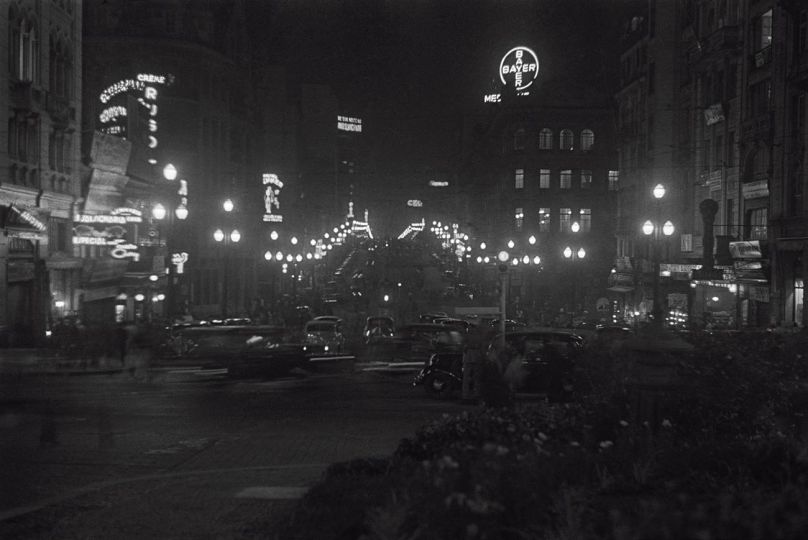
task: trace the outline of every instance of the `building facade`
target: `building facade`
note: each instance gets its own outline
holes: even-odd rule
[[[492,266],[498,252],[503,249],[509,253],[510,299],[514,309],[543,322],[571,322],[571,316],[586,319],[610,319],[614,301],[608,292],[610,271],[614,260],[614,215],[619,178],[613,146],[613,117],[610,99],[587,88],[566,81],[538,86],[527,96],[515,95],[498,102],[487,103],[488,110],[477,116],[467,116],[462,149],[463,160],[458,175],[459,190],[467,200],[466,214],[461,221],[471,231],[470,265],[481,258],[484,266]]]
[[[678,230],[666,244],[659,278],[663,281],[660,302],[667,306],[668,321],[700,326],[738,327],[778,325],[792,327],[806,325],[803,307],[805,207],[802,196],[806,178],[802,165],[804,159],[805,115],[806,9],[797,3],[747,0],[668,2],[652,1],[627,24],[621,91],[617,94],[621,176],[618,255],[642,270],[635,275],[640,283],[649,282],[651,252],[644,250],[637,217],[646,212],[652,187],[661,182],[672,196],[661,205]],[[646,292],[633,298],[636,313],[653,301]]]
[[[6,346],[28,346],[41,343],[54,319],[74,313],[78,308],[82,261],[74,256],[71,243],[71,227],[75,203],[80,192],[79,142],[82,86],[81,82],[82,4],[71,0],[57,0],[46,2],[13,0],[3,3],[0,13],[0,41],[4,49],[0,59],[0,71],[7,81],[0,89],[0,105],[6,116],[5,129],[0,131],[0,210],[3,232],[0,239],[0,342]]]
[[[125,313],[167,313],[201,318],[243,316],[256,292],[265,186],[256,160],[255,135],[259,123],[255,114],[243,2],[234,0],[200,3],[162,1],[90,3],[85,14],[84,81],[84,157],[90,179],[86,187],[81,215],[109,215],[121,208],[133,208],[143,219],[136,235],[125,237],[134,247],[126,269],[111,286],[99,287],[92,300],[125,305]],[[124,169],[111,171],[91,155],[95,142],[105,136],[120,137],[132,145]],[[112,250],[109,244],[95,255],[111,264]],[[174,170],[169,181],[162,171],[170,164]],[[160,206],[165,217],[158,220],[152,212]],[[230,211],[223,206],[228,199],[234,205]]]

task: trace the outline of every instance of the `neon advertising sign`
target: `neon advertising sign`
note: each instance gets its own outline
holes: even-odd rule
[[[530,94],[529,88],[537,78],[539,70],[539,63],[537,55],[532,49],[522,46],[517,46],[508,51],[501,59],[498,72],[501,83],[505,87],[512,87],[517,96],[526,96]],[[499,93],[484,95],[483,101],[487,103],[496,103],[501,102],[503,96]]]
[[[265,191],[264,192],[265,213],[263,217],[263,222],[282,222],[284,217],[280,214],[275,212],[280,209],[280,203],[279,198],[280,192],[283,187],[283,182],[274,174],[263,174],[262,179]]]

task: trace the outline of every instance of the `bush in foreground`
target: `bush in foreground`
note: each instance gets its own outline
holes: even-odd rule
[[[801,403],[790,390],[806,367],[783,346],[773,355],[767,341],[750,342],[705,343],[690,357],[682,360],[680,369],[692,386],[687,394],[662,396],[661,410],[672,412],[657,425],[635,420],[630,389],[623,383],[621,355],[591,355],[591,374],[601,370],[575,404],[481,409],[436,421],[401,442],[396,452],[387,459],[356,461],[332,466],[321,481],[302,499],[282,538],[409,539],[481,538],[594,539],[671,539],[808,538],[808,452],[793,418],[799,418]]]

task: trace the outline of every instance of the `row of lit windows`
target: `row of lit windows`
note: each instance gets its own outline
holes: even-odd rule
[[[592,213],[591,208],[579,208],[577,215],[577,220],[573,221],[573,212],[572,208],[560,208],[558,212],[558,231],[562,233],[573,232],[590,232],[592,224]],[[551,232],[552,222],[552,208],[544,207],[539,209],[537,216],[538,232],[543,233]],[[516,207],[514,214],[514,224],[516,232],[524,230],[524,208]],[[574,228],[573,224],[578,224]]]
[[[541,150],[551,150],[555,149],[555,135],[553,130],[549,128],[541,128],[538,134],[538,148]],[[574,132],[570,129],[564,129],[560,130],[558,140],[558,150],[571,151],[576,149],[575,142],[576,138]],[[594,143],[595,133],[590,129],[583,129],[579,136],[580,150],[587,151],[591,150]],[[513,135],[513,146],[514,150],[524,150],[527,142],[527,131],[523,128],[518,128]]]
[[[558,180],[558,186],[561,190],[571,189],[573,184],[573,169],[563,169],[559,171]],[[592,187],[592,182],[593,176],[591,170],[581,169],[578,173],[576,179],[576,184],[582,189],[587,189]],[[550,169],[539,169],[539,189],[551,189],[552,172]],[[515,189],[523,189],[525,186],[525,170],[521,168],[514,170],[514,185]],[[608,174],[608,190],[615,191],[619,189],[619,173],[615,170],[610,170]]]

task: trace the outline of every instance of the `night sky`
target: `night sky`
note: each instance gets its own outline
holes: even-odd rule
[[[543,83],[567,81],[604,89],[610,97],[616,90],[621,36],[624,23],[643,1],[623,0],[282,0],[275,2],[248,0],[257,59],[286,66],[291,83],[327,83],[334,88],[345,114],[366,117],[369,110],[381,125],[375,135],[384,141],[380,165],[401,173],[443,167],[459,135],[458,112],[481,110],[483,95],[491,92],[498,80],[498,66],[502,55],[517,44],[534,48],[540,61],[539,80]]]

